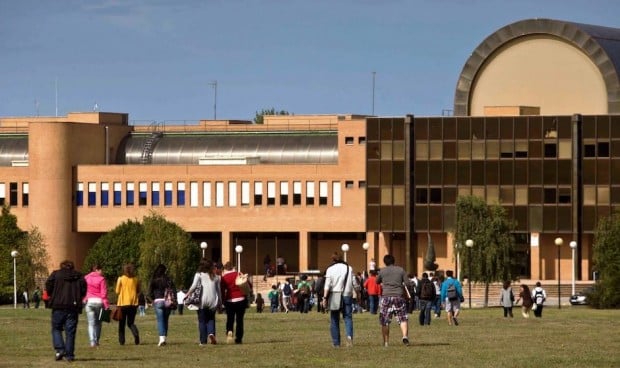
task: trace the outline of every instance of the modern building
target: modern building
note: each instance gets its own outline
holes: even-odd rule
[[[207,242],[207,257],[224,261],[234,259],[234,246],[243,245],[242,270],[261,274],[264,256],[285,258],[290,271],[321,270],[329,264],[331,253],[348,243],[347,260],[357,269],[364,269],[371,258],[379,259],[392,252],[412,272],[421,272],[428,241],[432,238],[441,270],[455,268],[454,243],[455,202],[458,195],[473,194],[504,206],[517,225],[520,273],[524,279],[556,280],[559,263],[563,279],[570,278],[572,255],[568,243],[576,241],[578,279],[590,280],[593,234],[598,217],[607,215],[620,205],[620,29],[538,19],[509,24],[485,39],[466,62],[457,84],[453,117],[377,117],[358,115],[322,115],[266,116],[264,125],[244,121],[202,121],[187,125],[155,124],[151,126],[132,126],[126,113],[71,113],[64,117],[34,117],[0,118],[0,202],[8,204],[24,230],[37,225],[49,246],[51,267],[67,257],[80,262],[99,236],[128,219],[140,219],[154,210],[182,226],[198,243]],[[553,241],[560,236],[564,244],[558,248]]]

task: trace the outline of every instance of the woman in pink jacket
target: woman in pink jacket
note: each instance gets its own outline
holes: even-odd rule
[[[102,274],[101,266],[99,264],[95,264],[91,269],[92,271],[84,277],[86,281],[87,289],[86,295],[84,299],[85,308],[88,322],[88,328],[90,344],[91,347],[95,347],[99,345],[101,333],[101,321],[98,319],[102,309],[109,309],[109,302],[107,296],[107,286],[106,281]]]

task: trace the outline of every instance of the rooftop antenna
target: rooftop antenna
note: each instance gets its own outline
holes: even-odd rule
[[[93,108],[94,113],[95,112],[99,111],[99,107],[96,101]]]
[[[55,116],[58,117],[58,79],[56,76],[55,81]]]
[[[217,80],[215,80],[207,84],[210,86],[214,88],[214,120],[217,120]]]
[[[376,73],[374,70],[372,73],[372,114],[374,117],[375,113],[375,81]]]

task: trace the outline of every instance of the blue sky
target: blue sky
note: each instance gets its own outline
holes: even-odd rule
[[[76,111],[92,111],[96,102],[100,111],[127,112],[135,123],[209,119],[214,117],[214,88],[210,83],[217,80],[217,119],[252,119],[256,111],[271,107],[297,114],[371,114],[373,106],[373,75],[375,71],[374,111],[377,116],[396,116],[412,113],[419,116],[440,115],[444,109],[452,109],[456,82],[465,61],[483,39],[508,23],[530,18],[548,18],[620,28],[620,0],[521,0],[517,1],[447,0],[408,1],[402,0],[178,0],[0,0],[0,116],[62,115]]]

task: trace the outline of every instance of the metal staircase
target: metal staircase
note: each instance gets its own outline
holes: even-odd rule
[[[154,131],[150,135],[150,136],[146,138],[144,144],[142,148],[141,159],[141,164],[145,165],[152,163],[152,157],[154,148],[158,142],[163,136],[163,132],[158,129],[162,125],[159,123],[154,123],[150,125]]]

